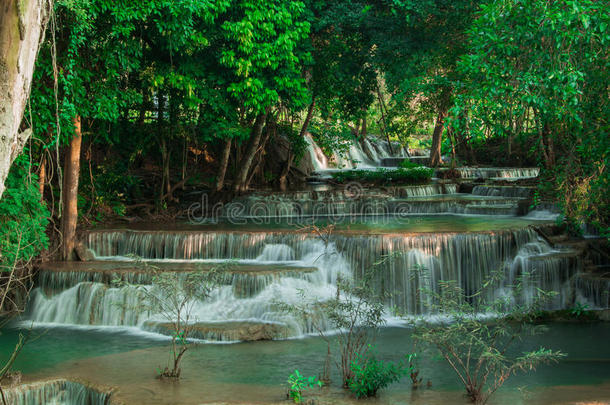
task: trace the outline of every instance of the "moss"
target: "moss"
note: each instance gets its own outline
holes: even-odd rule
[[[562,309],[564,310],[545,311],[541,311],[536,314],[534,321],[537,322],[597,322],[601,320],[597,311],[585,310],[578,311],[574,309]]]

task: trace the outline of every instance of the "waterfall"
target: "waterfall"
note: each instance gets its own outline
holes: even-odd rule
[[[494,196],[514,198],[529,198],[533,192],[533,187],[509,186],[501,186],[479,185],[475,185],[472,192],[473,195],[488,196]]]
[[[316,171],[323,170],[328,168],[328,160],[323,152],[320,147],[316,144],[311,135],[308,134],[304,137],[308,145],[308,151],[310,154],[313,165]]]
[[[528,255],[528,270],[536,269],[544,274],[539,286],[544,289],[554,289],[569,276],[565,272],[576,272],[576,266],[570,265],[570,256],[553,255],[545,241],[540,241],[537,235],[531,228],[512,231],[400,235],[352,235],[334,234],[331,238],[342,267],[342,272],[357,277],[385,256],[403,252],[405,254],[379,266],[378,289],[385,289],[387,285],[394,286],[396,295],[390,303],[410,311],[417,311],[416,306],[406,302],[412,298],[411,270],[423,261],[429,265],[440,280],[458,279],[468,292],[476,291],[491,272],[504,268],[515,273],[514,259],[523,261],[524,251],[519,250],[528,244],[546,246],[546,251]],[[287,232],[255,232],[244,234],[213,232],[194,232],[172,233],[117,231],[102,231],[89,233],[89,247],[100,256],[122,256],[128,251],[136,252],[142,257],[152,259],[260,259],[265,251],[282,251],[286,258],[292,258],[289,247],[299,259],[312,264],[327,274],[326,281],[331,288],[335,272],[329,271],[336,263],[314,260],[323,250],[308,249],[307,245],[321,243],[309,235]]]
[[[331,160],[333,161],[336,168],[343,169],[366,168],[381,167],[383,158],[398,157],[408,157],[402,145],[396,144],[392,144],[391,152],[388,142],[383,140],[367,138],[362,141],[362,146],[357,140],[350,140],[347,150],[344,154],[340,153],[334,153]],[[321,171],[331,168],[328,159],[309,133],[305,138],[308,145],[308,151],[312,159],[315,171]]]
[[[316,332],[311,323],[298,316],[280,311],[274,304],[279,301],[294,304],[302,302],[301,291],[305,291],[309,299],[326,299],[335,295],[338,278],[359,279],[370,269],[374,269],[373,286],[376,291],[390,293],[386,304],[409,314],[426,313],[429,302],[422,290],[438,290],[440,280],[456,280],[468,295],[476,292],[491,275],[498,271],[505,272],[504,284],[484,295],[488,300],[507,295],[508,286],[518,278],[524,278],[525,286],[521,295],[512,299],[519,302],[531,301],[537,288],[559,292],[548,308],[566,308],[572,304],[575,292],[574,281],[582,265],[574,252],[554,250],[530,228],[494,232],[357,235],[336,233],[326,243],[310,234],[291,232],[251,232],[245,233],[194,231],[93,231],[88,234],[87,243],[101,262],[68,271],[42,271],[39,277],[40,286],[33,291],[28,317],[31,321],[50,324],[133,327],[148,331],[163,332],[167,320],[144,309],[139,292],[152,280],[147,270],[136,270],[125,256],[132,252],[164,271],[193,271],[198,263],[206,268],[223,261],[235,266],[223,274],[219,287],[204,301],[193,302],[193,316],[198,325],[196,337],[228,340],[241,335],[241,331],[230,328],[259,328],[257,333],[276,333],[277,337],[296,336]],[[113,274],[144,285],[115,287],[108,280],[113,280]],[[583,286],[576,289],[588,299],[600,301],[597,289]],[[320,314],[323,324],[329,322]]]
[[[65,380],[57,380],[40,382],[25,384],[12,388],[4,388],[4,395],[8,404],[15,405],[39,405],[43,404],[62,405],[106,405],[110,403],[110,394],[97,391],[82,384]]]
[[[589,305],[592,308],[604,309],[605,308],[610,308],[610,280],[606,278],[600,278],[590,275],[579,275],[576,280],[575,287],[576,285],[576,302]]]
[[[298,200],[273,198],[268,200],[257,198],[250,199],[244,198],[239,201],[241,205],[239,210],[234,209],[235,205],[225,211],[224,217],[232,220],[249,219],[265,220],[269,222],[277,221],[283,218],[318,218],[326,216],[335,216],[384,215],[391,216],[399,214],[439,214],[443,213],[493,215],[517,215],[519,198],[497,198],[479,199],[465,198],[461,195],[447,196],[435,198],[433,193],[428,196],[427,192],[442,192],[438,187],[430,187],[412,191],[421,192],[421,197],[409,196],[393,198],[388,195],[386,199],[375,196],[361,196],[357,198],[333,198],[325,200]],[[403,189],[396,192],[409,194],[412,190]]]
[[[251,240],[259,249],[238,250],[242,262],[259,265],[260,271],[244,270],[239,266],[223,275],[219,286],[205,302],[193,301],[193,319],[197,322],[209,323],[228,322],[250,322],[283,324],[291,337],[315,332],[307,320],[280,311],[275,305],[276,301],[297,305],[301,300],[300,291],[307,291],[308,297],[324,300],[334,295],[338,277],[349,279],[351,275],[348,264],[336,250],[335,246],[315,239],[293,240],[292,247],[282,243],[257,243],[255,238]],[[142,286],[130,286],[114,287],[101,282],[81,281],[81,277],[68,281],[72,273],[62,278],[58,274],[48,275],[43,273],[40,279],[50,282],[52,286],[75,284],[61,292],[53,294],[43,285],[33,290],[28,319],[35,322],[49,324],[138,327],[143,330],[159,331],[159,325],[167,321],[158,314],[150,312],[146,307],[141,290]],[[199,240],[190,236],[188,244],[195,243],[186,250],[171,250],[176,255],[157,259],[171,259],[172,266],[179,267],[180,254],[194,252],[201,245]],[[222,255],[223,250],[219,245],[221,241],[231,243],[231,236],[239,236],[234,234],[220,234],[216,236],[218,250],[208,250],[209,258],[217,260],[233,259]],[[282,262],[293,264],[293,270],[274,272],[270,270],[268,265]],[[133,238],[132,245],[145,241],[156,243],[156,239],[150,235],[143,239]],[[248,245],[248,241],[240,237],[240,246]],[[174,241],[178,243],[177,235]],[[110,259],[119,257],[105,257]]]
[[[488,168],[466,167],[459,167],[455,169],[460,173],[461,178],[498,178],[502,179],[523,178],[533,178],[539,176],[539,168]]]
[[[284,244],[266,244],[263,249],[263,252],[255,259],[262,262],[267,261],[272,262],[277,261],[290,261],[294,260],[294,251],[291,247]]]
[[[457,193],[457,184],[453,184],[433,183],[433,184],[410,186],[398,187],[396,188],[398,196],[403,197],[420,197],[437,195],[446,194],[453,194]]]

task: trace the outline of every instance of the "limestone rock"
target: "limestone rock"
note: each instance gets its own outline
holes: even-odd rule
[[[80,261],[91,261],[95,260],[95,257],[92,251],[85,246],[81,243],[77,243],[73,251],[77,254],[76,255]]]

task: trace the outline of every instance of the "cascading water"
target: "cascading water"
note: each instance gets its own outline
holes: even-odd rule
[[[534,178],[538,176],[540,171],[539,168],[489,168],[467,167],[459,167],[454,170],[457,170],[462,178],[485,178],[483,179],[492,178],[506,179],[529,178]]]
[[[328,168],[328,160],[324,153],[309,134],[305,135],[305,139],[308,145],[308,153],[310,154],[313,165],[316,171],[322,170]]]
[[[457,280],[467,293],[475,292],[494,271],[502,270],[506,275],[506,284],[518,277],[529,273],[523,295],[514,299],[524,301],[530,300],[536,288],[556,291],[560,294],[548,307],[561,308],[570,304],[574,293],[572,281],[580,266],[574,255],[553,250],[529,228],[515,231],[397,235],[363,235],[333,234],[328,244],[307,234],[288,232],[251,232],[245,233],[189,231],[177,232],[121,231],[100,231],[88,233],[88,245],[100,259],[107,261],[127,260],[126,255],[132,252],[144,259],[179,269],[183,264],[229,262],[260,266],[262,271],[249,273],[237,270],[227,275],[221,286],[204,302],[195,302],[194,313],[197,321],[209,324],[227,322],[260,322],[283,325],[287,337],[313,332],[312,326],[298,317],[278,311],[274,303],[278,301],[295,304],[301,301],[300,291],[306,291],[308,297],[322,299],[334,296],[338,277],[359,278],[369,269],[375,269],[374,289],[391,293],[387,304],[410,314],[427,313],[426,297],[420,293],[422,289],[438,289],[439,280]],[[33,291],[29,319],[36,322],[62,324],[137,327],[144,330],[158,330],[164,319],[142,310],[136,286],[112,287],[96,276],[86,279],[77,272],[68,272],[63,275],[42,272],[40,287]],[[281,264],[294,267],[294,271],[269,274],[266,267]],[[489,294],[489,299],[504,292],[501,288]],[[133,276],[134,280],[146,281],[144,276]],[[63,286],[68,287],[60,292],[52,292]]]
[[[325,245],[322,241],[300,238],[292,243],[293,247],[282,243],[258,243],[255,238],[248,241],[246,235],[227,234],[207,235],[217,240],[214,248],[206,250],[205,257],[201,257],[202,240],[189,235],[184,246],[178,233],[172,240],[186,249],[176,246],[170,248],[171,242],[167,239],[165,253],[172,253],[155,259],[174,262],[186,259],[185,255],[197,255],[201,261],[224,261],[238,257],[237,262],[260,265],[263,270],[262,274],[243,274],[238,272],[227,274],[207,301],[194,303],[193,315],[197,322],[211,323],[231,321],[280,323],[286,326],[289,335],[294,336],[313,332],[311,326],[304,320],[277,310],[275,300],[296,305],[300,300],[300,291],[308,291],[308,296],[323,299],[333,296],[338,276],[348,279],[351,275],[348,265],[332,244]],[[35,322],[53,324],[113,326],[127,326],[156,331],[155,324],[165,322],[158,315],[145,310],[139,288],[134,286],[113,287],[100,282],[80,281],[57,294],[48,294],[49,288],[39,287],[32,292],[29,319]],[[293,273],[268,274],[265,270],[265,265],[284,263],[294,266]],[[143,242],[154,244],[165,234],[145,235],[140,233],[131,242],[133,246]],[[70,284],[56,276],[43,275],[44,280],[52,281],[54,286]],[[101,247],[98,251],[106,253],[105,260],[125,260],[124,256],[112,256],[110,251]],[[235,255],[229,256],[223,253],[228,246],[221,246],[221,242],[235,246]],[[111,235],[105,235],[109,237],[106,247],[123,245]],[[145,249],[138,249],[144,258],[150,258]],[[236,240],[230,236],[238,237],[238,244],[233,245]],[[241,249],[251,244],[251,248]]]
[[[362,141],[362,146],[359,142],[351,141],[347,150],[345,153],[334,153],[330,161],[328,159],[312,137],[308,134],[305,138],[308,145],[308,151],[312,159],[315,171],[322,171],[334,167],[340,169],[369,168],[382,166],[382,161],[384,158],[397,157],[407,157],[407,154],[402,146],[398,144],[392,144],[391,149],[387,141],[366,139]]]
[[[475,185],[472,191],[472,195],[487,196],[494,196],[514,198],[529,198],[532,194],[534,190],[532,187],[514,186],[502,186],[480,185]]]
[[[110,403],[110,394],[98,391],[79,383],[65,380],[53,380],[21,385],[13,388],[8,389],[4,388],[3,393],[6,403],[13,405],[39,405],[43,404],[56,405],[106,405]]]

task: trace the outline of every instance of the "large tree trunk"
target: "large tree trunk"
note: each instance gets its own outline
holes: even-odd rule
[[[236,194],[245,191],[246,181],[248,173],[261,140],[263,129],[268,112],[258,114],[255,120],[247,148],[244,154],[244,159],[242,160],[240,169],[236,177],[233,187],[233,190]]]
[[[447,109],[444,109],[439,112],[436,122],[433,134],[432,145],[430,155],[430,167],[438,167],[441,163],[441,156],[442,134],[443,134],[445,118],[447,113]]]
[[[287,177],[289,173],[294,160],[294,154],[291,149],[288,153],[288,158],[283,169],[279,178],[279,186],[281,191],[286,191],[287,187]],[[315,105],[315,96],[309,106],[306,117],[301,129],[299,136],[302,138],[304,137],[307,131],[310,122],[313,116]]]
[[[78,209],[77,205],[78,197],[78,188],[80,168],[80,158],[82,136],[80,116],[74,117],[74,136],[70,142],[65,158],[63,185],[62,218],[61,222],[62,238],[62,256],[64,260],[72,260],[74,247],[76,242],[76,233],[78,214]]]
[[[276,127],[274,122],[272,127],[268,124],[265,131],[263,136],[260,142],[253,161],[253,165],[251,167],[250,174],[247,178],[245,185],[245,189],[249,189],[251,183],[256,174],[260,174],[260,177],[264,179],[264,176],[262,168],[262,164],[264,160],[265,151],[266,145],[268,141],[272,134],[275,136],[277,132]]]
[[[216,186],[216,191],[218,192],[222,190],[224,186],[224,182],[228,165],[231,150],[232,140],[233,139],[229,138],[225,142],[221,158],[217,177]]]
[[[21,151],[31,132],[30,128],[20,133],[19,129],[26,104],[30,91],[33,72],[39,46],[43,39],[51,0],[3,0],[0,6],[0,198],[5,188],[4,183],[10,169],[11,164]]]

